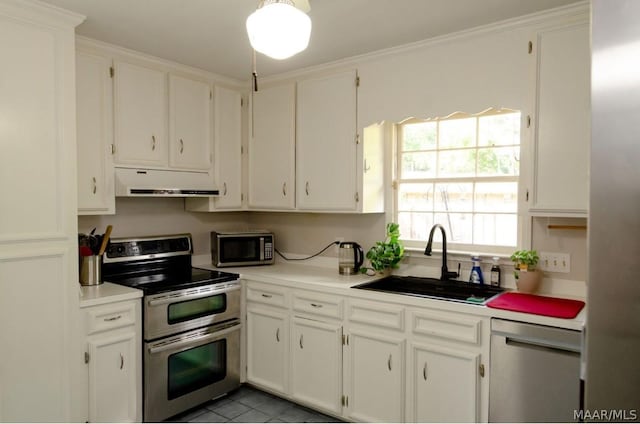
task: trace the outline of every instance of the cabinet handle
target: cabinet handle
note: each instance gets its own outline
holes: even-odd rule
[[[303,336],[301,333],[299,343],[301,349],[303,349]]]
[[[92,177],[92,182],[93,188],[92,190],[93,194],[96,194],[97,190],[97,181],[95,177]]]
[[[277,342],[280,342],[280,338],[279,335],[280,329],[278,328],[276,332],[276,338]]]
[[[390,372],[392,369],[392,356],[390,353],[388,360],[388,368]]]
[[[152,135],[152,151],[155,151],[156,147],[156,140],[155,135]]]
[[[111,321],[115,321],[123,317],[121,316],[123,315],[119,315],[114,317],[108,318],[104,318],[104,321],[107,322]]]
[[[426,382],[427,378],[427,364],[425,361],[423,368],[423,378]]]
[[[120,355],[120,369],[122,370],[124,366],[124,357],[121,353]]]
[[[311,306],[315,308],[321,308],[324,306],[321,304],[311,303]]]
[[[364,171],[365,173],[369,171],[371,169],[370,165],[367,164],[367,160],[365,157],[364,162]]]
[[[183,139],[181,139],[179,140],[180,144],[180,154],[182,154],[184,150],[184,144]]]
[[[286,196],[286,183],[287,182],[283,183],[282,190],[283,195]]]
[[[307,181],[305,185],[305,190],[307,197],[309,194],[309,182]]]
[[[263,293],[260,295],[265,298],[272,298],[272,295]]]
[[[223,184],[223,196],[226,196],[227,194],[227,185],[225,181]]]

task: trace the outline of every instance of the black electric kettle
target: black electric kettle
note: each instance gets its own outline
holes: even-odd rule
[[[341,242],[339,245],[339,273],[343,275],[351,275],[357,273],[362,265],[364,260],[364,255],[362,247],[357,242]]]

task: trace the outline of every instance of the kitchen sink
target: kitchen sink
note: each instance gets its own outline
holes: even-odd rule
[[[502,288],[484,285],[473,284],[466,282],[452,280],[444,281],[438,279],[406,276],[390,276],[379,280],[355,286],[352,288],[393,293],[398,294],[439,299],[483,305],[489,300],[503,292]]]

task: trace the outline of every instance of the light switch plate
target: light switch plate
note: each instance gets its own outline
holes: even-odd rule
[[[570,263],[570,254],[566,253],[540,252],[539,259],[538,268],[543,271],[565,273],[569,273],[571,268]]]

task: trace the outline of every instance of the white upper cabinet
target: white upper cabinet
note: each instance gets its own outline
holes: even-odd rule
[[[253,112],[252,127],[252,133],[249,138],[248,201],[249,207],[253,209],[265,209],[288,210],[295,208],[295,83],[291,83],[262,89],[252,94],[252,108]]]
[[[170,107],[169,114],[170,119],[169,126],[169,166],[173,168],[181,168],[205,171],[211,169],[211,89],[208,83],[170,74],[169,79],[169,103]]]
[[[115,61],[115,164],[138,166],[155,166],[162,167],[167,165],[167,78],[165,72],[151,68],[120,61]]]
[[[537,215],[586,216],[589,197],[588,189],[590,130],[590,39],[588,22],[538,31],[533,39],[532,52],[536,66],[536,77],[533,124],[534,128],[533,153],[533,190],[530,200],[530,213]]]
[[[221,195],[215,199],[215,208],[242,208],[242,95],[237,91],[218,86],[214,89],[215,131],[215,168],[216,180]]]
[[[360,195],[357,189],[357,128],[356,117],[357,91],[356,70],[352,70],[326,76],[299,81],[297,89],[296,162],[297,185],[296,189],[297,207],[302,210],[353,211],[357,210]]]
[[[115,214],[115,201],[113,171],[113,163],[111,151],[113,140],[113,98],[112,81],[110,77],[111,60],[105,57],[78,51],[76,56],[77,139],[78,159],[78,214],[82,215],[99,214]]]

